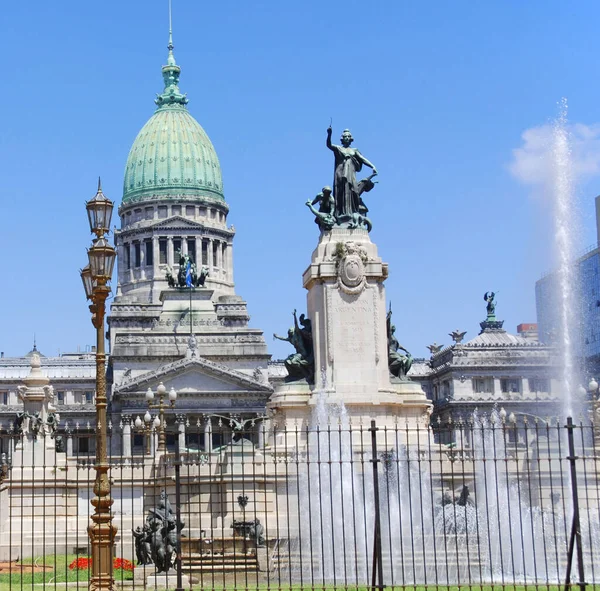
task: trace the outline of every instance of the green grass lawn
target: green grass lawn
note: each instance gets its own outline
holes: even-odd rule
[[[79,557],[75,555],[57,555],[23,560],[22,565],[34,564],[38,566],[49,566],[53,569],[35,573],[21,572],[19,565],[15,563],[15,570],[10,573],[0,574],[0,591],[17,591],[51,589],[87,589],[91,572],[87,570],[70,570],[68,565]],[[224,584],[219,584],[216,575],[214,581],[210,575],[202,577],[202,582],[190,585],[193,591],[308,591],[333,591],[338,589],[348,591],[371,591],[370,586],[318,585],[278,585],[275,579],[268,584],[264,583],[252,584],[250,575],[246,581],[241,573],[239,577],[234,577]],[[420,586],[386,586],[385,591],[563,591],[565,586],[536,584],[524,585],[483,585],[439,586],[434,585]],[[132,589],[133,575],[131,571],[116,569],[114,575],[117,586]],[[600,586],[590,585],[586,586],[586,591],[600,591]],[[574,591],[580,588],[575,584],[570,587]],[[135,589],[143,589],[142,584],[136,584]]]
[[[195,591],[265,591],[269,590],[276,591],[332,591],[336,590],[355,591],[371,591],[372,587],[368,586],[345,586],[341,584],[336,586],[300,585],[294,586],[278,585],[274,582],[269,585],[250,585],[246,586],[242,583],[235,585],[211,585],[206,579],[203,585],[194,584],[190,587]],[[440,585],[414,586],[410,585],[402,586],[386,586],[384,591],[564,591],[564,585],[547,585],[541,584],[519,585],[465,585],[458,586],[446,586]],[[600,591],[600,586],[586,585],[586,591]],[[579,589],[578,585],[574,584],[570,587],[574,591]]]
[[[17,590],[43,584],[48,588],[65,583],[79,583],[86,588],[91,572],[87,570],[70,570],[69,565],[79,556],[73,555],[58,555],[51,556],[23,559],[21,564],[26,565],[34,564],[40,567],[53,567],[42,572],[33,573],[20,570],[19,563],[14,564],[14,569],[10,572],[0,573],[0,591]],[[119,582],[133,579],[133,572],[116,569],[114,573],[115,580]]]

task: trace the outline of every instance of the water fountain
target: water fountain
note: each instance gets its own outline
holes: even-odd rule
[[[564,408],[565,416],[573,416],[573,398],[575,394],[574,340],[576,321],[576,282],[574,260],[575,250],[574,245],[575,227],[574,214],[575,210],[570,138],[567,124],[568,104],[564,97],[559,103],[559,114],[553,124],[552,143],[552,189],[554,209],[555,243],[558,265],[557,277],[558,281],[557,291],[558,301],[560,343],[563,367]]]
[[[385,323],[385,293],[383,285],[388,272],[369,236],[371,222],[361,225],[360,214],[342,222],[331,212],[312,210],[321,229],[319,242],[304,276],[309,321],[301,315],[302,335],[310,328],[313,350],[308,352],[298,345],[286,365],[314,366],[315,382],[293,379],[278,387],[268,405],[281,428],[272,436],[272,443],[294,457],[293,496],[286,482],[287,503],[294,505],[288,512],[287,562],[282,568],[291,583],[363,585],[372,575],[376,514],[372,460],[377,459],[382,559],[385,582],[390,585],[421,585],[559,583],[564,575],[570,519],[569,485],[562,423],[553,426],[543,423],[524,435],[514,421],[497,410],[488,417],[472,417],[468,426],[448,426],[456,441],[451,445],[435,443],[428,419],[430,407],[419,386],[409,380],[393,378],[387,365],[392,333]],[[553,127],[552,161],[557,250],[561,347],[566,416],[574,411],[575,379],[574,359],[576,282],[573,271],[573,182],[565,100],[561,102],[561,112]],[[582,523],[583,534],[597,547],[600,520],[593,516]],[[376,419],[378,458],[372,458],[370,419]],[[588,571],[588,581],[594,580],[594,572]]]

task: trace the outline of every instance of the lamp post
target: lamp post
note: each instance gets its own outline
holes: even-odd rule
[[[92,549],[92,571],[89,584],[90,591],[114,589],[113,564],[113,547],[117,529],[112,523],[112,516],[110,510],[113,501],[110,495],[109,467],[107,455],[107,409],[105,341],[104,328],[105,304],[110,291],[109,285],[117,253],[104,236],[109,232],[113,203],[103,195],[99,179],[97,194],[86,203],[91,233],[97,235],[88,251],[88,265],[81,270],[81,276],[86,296],[91,302],[92,323],[96,330],[96,458],[95,466],[96,476],[93,491],[95,496],[91,501],[94,510],[88,530]]]
[[[143,433],[144,437],[144,454],[149,456],[152,452],[151,445],[152,423],[152,418],[148,410],[146,412],[142,420],[138,415],[134,421],[134,425],[137,430]]]
[[[164,415],[166,407],[165,403],[167,396],[171,407],[173,408],[177,398],[177,394],[174,388],[171,388],[167,395],[167,390],[161,381],[157,388],[158,403],[153,403],[155,396],[151,388],[148,388],[145,396],[149,409],[158,409],[158,414],[154,420],[154,425],[158,432],[158,453],[166,453],[166,432]]]

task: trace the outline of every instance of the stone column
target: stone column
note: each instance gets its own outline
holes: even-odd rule
[[[201,269],[202,265],[201,256],[202,251],[201,250],[202,238],[198,235],[195,239],[195,252],[193,253],[195,264],[196,262],[197,272],[199,273]]]
[[[221,241],[217,240],[215,243],[215,246],[217,254],[217,266],[219,270],[219,275],[222,275],[223,264],[222,257],[222,250]]]
[[[181,239],[181,246],[182,254],[188,254],[187,236],[182,236]]]
[[[183,414],[176,414],[176,421],[178,425],[178,448],[182,453],[186,448],[186,416]]]
[[[172,236],[168,236],[167,239],[167,264],[172,267],[174,263],[173,239],[173,237]]]
[[[123,426],[122,429],[122,445],[121,454],[124,459],[128,460],[132,457],[131,434],[131,425],[132,419],[131,415],[123,415],[121,418]]]
[[[125,280],[125,269],[124,265],[125,261],[124,250],[122,243],[116,243],[117,254],[117,264],[118,270],[119,284]]]
[[[156,454],[158,446],[158,434],[156,428],[153,426],[151,426],[150,435],[150,454],[152,457],[156,457]]]
[[[226,251],[227,257],[227,266],[228,270],[227,277],[230,283],[233,283],[233,251],[231,243],[227,243]]]
[[[520,379],[521,383],[521,392],[523,399],[530,398],[536,398],[537,396],[537,392],[532,392],[529,387],[529,379],[523,376],[522,375]]]
[[[69,429],[67,432],[66,453],[67,457],[72,457],[73,455],[73,435],[71,430]]]
[[[212,452],[212,423],[210,417],[206,416],[205,418],[204,435],[204,450],[207,454]]]
[[[8,455],[12,463],[13,454],[14,454],[15,441],[14,437],[11,432],[11,434],[9,437],[8,451]]]
[[[215,272],[215,268],[213,264],[214,260],[213,250],[214,248],[214,239],[210,238],[208,240],[208,248],[207,252],[208,256],[208,266],[210,270],[212,276]]]
[[[226,257],[227,253],[226,251],[227,247],[226,242],[222,242],[220,243],[221,265],[223,278],[226,280],[227,276],[227,270]]]
[[[129,250],[129,263],[128,278],[131,282],[134,278],[135,262],[134,241],[128,243],[127,247]]]
[[[267,419],[264,419],[257,422],[258,436],[258,448],[262,450],[265,446],[265,443],[267,439],[267,435],[268,427]]]
[[[153,254],[153,272],[154,278],[158,278],[160,276],[159,271],[160,260],[159,243],[159,236],[152,236]]]
[[[145,257],[145,245],[142,239],[138,241],[140,252],[140,263],[139,270],[141,280],[146,278]]]
[[[502,395],[501,384],[501,379],[497,377],[493,376],[493,394],[495,397],[499,397]]]

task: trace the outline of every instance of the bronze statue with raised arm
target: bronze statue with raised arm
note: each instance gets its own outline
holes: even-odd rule
[[[335,202],[335,216],[339,224],[352,223],[357,219],[355,214],[363,214],[362,208],[364,207],[360,198],[361,194],[373,188],[371,178],[377,174],[377,168],[355,148],[350,147],[353,141],[352,135],[348,129],[344,130],[340,139],[341,145],[331,143],[332,130],[331,125],[327,130],[327,146],[334,154],[334,181],[333,194]],[[367,166],[373,170],[373,175],[367,180],[357,181],[356,173],[361,171],[363,165]]]

